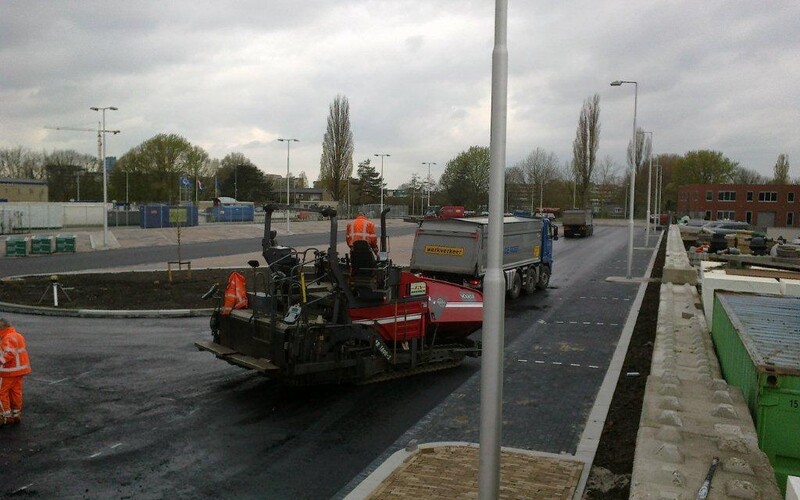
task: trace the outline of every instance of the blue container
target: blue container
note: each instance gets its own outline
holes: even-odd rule
[[[223,205],[213,207],[211,211],[211,220],[214,222],[254,222],[254,206],[246,205]]]
[[[197,226],[199,220],[197,207],[192,205],[184,206],[174,206],[153,204],[140,207],[140,228],[161,228],[174,227],[179,224],[183,227],[192,226]]]

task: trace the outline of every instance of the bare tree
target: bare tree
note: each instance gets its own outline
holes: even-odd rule
[[[774,167],[774,173],[773,184],[780,184],[784,185],[789,183],[789,170],[790,166],[789,164],[788,155],[782,153],[778,157],[777,161]]]
[[[520,170],[524,175],[530,191],[530,198],[531,208],[533,210],[534,200],[538,200],[541,207],[543,204],[543,188],[544,184],[559,176],[558,167],[559,160],[556,155],[538,147],[513,167]]]
[[[637,128],[636,139],[636,157],[634,162],[633,155],[633,141],[629,141],[627,152],[627,158],[628,166],[630,167],[635,165],[638,176],[639,171],[646,160],[649,157],[651,149],[651,143],[650,139],[641,128]]]
[[[576,189],[585,208],[589,203],[589,191],[596,159],[596,154],[599,144],[600,125],[599,120],[599,95],[596,94],[584,101],[581,111],[575,139],[573,143],[573,165],[576,182]]]
[[[330,107],[327,122],[327,130],[324,136],[322,147],[323,147],[320,163],[320,180],[322,184],[332,195],[334,199],[338,201],[344,198],[346,193],[347,179],[352,175],[353,165],[352,157],[354,148],[353,137],[350,124],[349,111],[349,102],[345,96],[337,95]]]
[[[43,166],[43,155],[30,150],[21,146],[0,149],[0,177],[4,177],[30,179],[44,179],[46,176]]]
[[[734,184],[767,184],[768,179],[754,170],[739,166],[737,167],[732,175],[731,182]]]

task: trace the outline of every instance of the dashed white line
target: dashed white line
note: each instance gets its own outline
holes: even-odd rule
[[[97,452],[89,456],[89,458],[94,458],[100,455],[101,455],[102,452]]]
[[[592,323],[588,321],[584,321],[583,324],[585,325],[589,325]]]
[[[519,359],[516,361],[521,362],[527,363],[528,360],[526,359]]]
[[[67,378],[63,378],[52,382],[51,381],[49,385],[54,385],[70,379],[70,377],[65,377]]]
[[[552,362],[553,365],[562,365],[562,363],[560,362]]]
[[[537,364],[544,364],[545,362],[546,361],[538,360],[533,361]]]
[[[120,443],[117,443],[111,446],[110,445],[110,449],[114,449],[122,445],[121,441]]]
[[[575,321],[571,321],[568,323],[572,324],[576,324],[579,322]]]
[[[596,324],[596,325],[601,326],[605,325],[604,324],[603,322],[599,322],[597,323]]]
[[[588,368],[595,369],[599,369],[599,366],[593,365],[588,365]]]
[[[572,363],[569,365],[575,367],[579,367],[582,365],[578,364]]]
[[[558,320],[560,321],[556,321],[556,324],[564,324],[564,321]]]

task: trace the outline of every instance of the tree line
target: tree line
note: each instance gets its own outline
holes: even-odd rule
[[[663,210],[675,210],[679,185],[697,183],[790,184],[788,155],[779,154],[770,178],[744,167],[717,151],[697,150],[682,154],[660,154],[651,157],[652,136],[640,129],[627,148],[627,169],[615,164],[611,158],[597,159],[600,136],[600,97],[596,94],[584,100],[579,115],[571,158],[562,162],[555,154],[537,146],[520,161],[506,168],[506,210],[533,209],[539,206],[575,207],[604,206],[611,203],[624,204],[632,170],[636,172],[636,199],[646,198],[648,173],[652,173],[653,185],[658,185],[660,172],[663,188]],[[120,201],[174,203],[180,200],[228,196],[257,203],[286,201],[282,184],[274,184],[278,176],[268,176],[242,153],[231,153],[220,159],[212,158],[202,149],[180,135],[161,133],[132,148],[119,158],[108,179],[109,199]],[[349,113],[349,100],[338,94],[330,105],[322,146],[318,186],[328,191],[336,202],[346,206],[377,203],[385,185],[369,158],[360,161],[353,177],[354,142]],[[50,201],[102,201],[102,170],[96,157],[71,150],[37,152],[19,146],[0,149],[0,177],[47,180]],[[422,213],[429,193],[432,205],[461,205],[476,211],[488,205],[490,158],[488,146],[473,145],[449,160],[438,183],[413,173],[410,180],[400,185],[394,198],[386,197],[386,203],[405,203],[413,213]],[[309,186],[304,172],[290,181],[295,189]],[[637,203],[636,212],[640,216],[645,203]]]

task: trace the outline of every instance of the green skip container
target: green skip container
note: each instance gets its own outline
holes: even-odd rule
[[[57,234],[55,241],[55,251],[58,253],[76,252],[76,239],[75,235],[65,235]]]
[[[728,383],[741,389],[755,423],[760,448],[767,456],[775,471],[778,485],[785,496],[787,475],[800,476],[800,298],[794,297],[723,292],[718,292],[715,297],[713,314],[712,335],[723,374]]]
[[[44,236],[36,235],[31,237],[31,243],[30,254],[51,254],[53,245],[53,237],[48,235]]]
[[[27,238],[21,237],[12,237],[14,236],[6,238],[6,257],[27,256]]]

